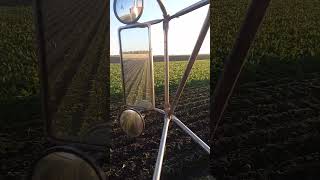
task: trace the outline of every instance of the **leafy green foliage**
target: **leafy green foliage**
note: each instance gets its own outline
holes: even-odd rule
[[[319,21],[320,12],[317,0],[307,0],[303,1],[295,0],[272,0],[263,23],[260,28],[251,49],[248,54],[248,61],[251,63],[258,63],[261,58],[268,57],[280,57],[280,60],[296,60],[306,56],[314,56],[320,53],[320,33],[319,29],[320,25],[320,19]],[[222,62],[229,53],[231,49],[241,25],[244,19],[250,0],[240,0],[238,1],[228,0],[222,1],[213,1],[211,8],[211,31],[212,35],[211,40],[211,56],[214,58],[215,62]]]
[[[37,63],[35,51],[33,18],[32,7],[0,7],[0,82],[0,102],[9,101],[13,101],[18,98],[30,96],[36,94],[39,88]]]
[[[191,73],[188,79],[187,85],[194,86],[208,86],[210,79],[209,60],[197,60],[194,65]],[[169,68],[170,82],[170,90],[173,91],[175,90],[179,83],[185,70],[188,61],[172,61]],[[111,96],[121,96],[122,90],[122,85],[120,64],[111,64],[110,67],[110,92]],[[156,92],[162,93],[159,91],[163,90],[164,78],[164,62],[154,62],[154,80]]]

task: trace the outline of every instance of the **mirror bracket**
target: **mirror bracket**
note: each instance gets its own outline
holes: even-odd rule
[[[163,14],[164,18],[167,16],[168,16],[167,10],[166,9],[162,1],[163,0],[157,0],[157,2]]]
[[[114,13],[116,17],[121,23],[126,24],[132,24],[137,23],[137,22],[140,18],[143,12],[144,2],[143,0],[139,0],[142,4],[140,8],[142,9],[137,13],[139,13],[133,20],[132,17],[132,6],[130,9],[130,14],[126,14],[126,15],[120,17],[120,15],[117,11],[117,3],[120,1],[118,0],[114,0],[113,7]],[[132,1],[136,4],[133,7],[137,8],[139,6],[135,6],[137,5],[137,1]],[[131,20],[126,21],[125,18],[129,18],[127,17],[131,17]],[[135,14],[138,12],[134,13]]]

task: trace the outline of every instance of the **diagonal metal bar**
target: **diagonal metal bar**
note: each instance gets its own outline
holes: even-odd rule
[[[216,88],[211,99],[211,106],[213,110],[211,114],[211,118],[210,129],[214,129],[211,133],[211,141],[213,142],[216,131],[231,95],[236,84],[244,64],[249,49],[252,43],[260,25],[265,15],[270,2],[270,0],[252,0],[251,4],[246,15],[244,23],[243,23],[233,48],[224,65],[224,69],[221,76],[218,81]],[[215,123],[215,128],[214,125],[214,121]]]
[[[194,133],[183,123],[175,116],[173,114],[172,119],[184,132],[185,132],[197,143],[208,153],[210,154],[210,147],[204,142]],[[161,109],[155,108],[154,109],[155,111],[160,113],[164,115],[165,115],[165,111]]]
[[[209,0],[202,0],[194,4],[183,9],[176,13],[171,16],[170,15],[170,19],[177,18],[188,13],[193,11],[206,5],[209,4]]]
[[[170,117],[173,113],[178,103],[181,96],[183,90],[186,84],[186,82],[191,71],[194,63],[198,54],[202,44],[208,31],[210,24],[210,9],[209,9],[200,32],[198,38],[191,55],[190,55],[188,64],[185,71],[183,76],[181,80],[178,88],[176,92],[175,98],[170,109],[169,115]]]
[[[164,19],[155,19],[157,20],[153,20],[145,22],[144,23],[144,24],[148,24],[152,25],[157,24],[163,22]]]
[[[162,1],[163,0],[157,0],[157,2],[162,12],[164,17],[168,15],[167,11]]]
[[[170,120],[165,114],[164,118],[164,122],[162,134],[160,144],[158,153],[157,158],[156,165],[155,163],[155,168],[153,176],[153,180],[159,180],[160,178],[162,166],[166,143],[167,135],[170,122]]]
[[[210,147],[203,141],[191,130],[175,116],[172,116],[172,120],[185,132],[197,143],[209,154],[210,154]]]

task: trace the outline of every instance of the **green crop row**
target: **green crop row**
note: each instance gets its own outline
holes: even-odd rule
[[[306,57],[320,55],[320,4],[318,0],[271,0],[270,6],[252,47],[248,54],[248,60],[252,63],[259,63],[261,59],[275,58],[280,60],[293,61]],[[37,94],[39,87],[38,72],[35,45],[33,16],[31,7],[2,7],[0,9],[0,81],[1,85],[0,90],[0,100],[13,99],[30,96]],[[224,0],[222,1],[211,1],[211,55],[213,62],[222,62],[229,53],[235,40],[246,11],[251,0]],[[172,78],[171,82],[173,86],[179,82],[184,66],[175,66],[174,63],[181,63],[173,61],[171,69]],[[161,63],[155,63],[155,75],[156,87],[161,89],[161,67],[157,71],[157,66],[162,67]],[[116,68],[111,73],[111,81],[121,82],[120,76],[116,75],[119,71],[118,65],[111,65],[111,69]],[[121,91],[119,84],[115,83],[111,85],[111,94],[119,94]],[[194,83],[204,77],[198,70],[197,73],[193,73],[191,80]],[[221,69],[219,63],[215,63],[211,70],[215,71]]]
[[[0,82],[1,85],[0,90],[0,101],[14,100],[20,97],[25,97],[33,95],[38,92],[39,86],[37,63],[35,50],[33,16],[32,9],[29,7],[0,7]]]
[[[194,65],[191,73],[189,79],[188,77],[187,85],[194,86],[208,86],[210,79],[210,60],[197,60]],[[171,61],[169,67],[170,85],[171,91],[175,90],[179,83],[185,70],[188,61]],[[121,75],[120,64],[110,64],[110,94],[113,96],[117,96],[121,95],[122,91],[122,84]],[[155,89],[157,93],[161,93],[161,90],[163,90],[164,80],[164,62],[154,62],[154,79]]]
[[[256,63],[263,58],[276,57],[282,60],[296,60],[308,56],[315,56],[320,54],[320,33],[319,29],[320,25],[320,4],[318,0],[271,0],[271,2],[263,23],[260,28],[252,47],[248,54],[248,61]],[[217,62],[222,62],[229,53],[242,23],[251,0],[225,0],[221,1],[211,1],[211,57]]]
[[[0,78],[0,101],[11,101],[21,97],[25,97],[33,95],[38,92],[39,86],[37,62],[35,50],[33,16],[32,9],[29,7],[0,7]]]

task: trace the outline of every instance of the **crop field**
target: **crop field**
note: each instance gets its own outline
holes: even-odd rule
[[[128,138],[124,132],[120,129],[118,118],[122,104],[122,87],[120,64],[110,64],[110,87],[111,99],[110,110],[113,123],[111,157],[111,168],[107,170],[107,174],[111,176],[111,179],[123,179],[127,177],[132,177],[132,179],[149,179],[152,177],[162,130],[163,120],[161,115],[153,113],[147,115],[145,129],[143,134],[137,138]],[[193,69],[188,80],[187,85],[176,111],[176,116],[205,141],[208,142],[209,130],[208,126],[209,122],[209,102],[210,60],[197,60],[194,65]],[[181,179],[185,179],[180,172],[191,177],[208,176],[208,155],[182,131],[174,124],[172,124],[169,131],[165,158],[162,176],[168,178]],[[163,108],[163,98],[164,62],[154,62],[154,67],[156,98],[156,107]],[[172,61],[170,64],[170,84],[171,100],[187,65],[187,61]]]
[[[163,120],[161,115],[153,113],[147,115],[145,129],[143,134],[137,138],[128,138],[119,126],[118,117],[122,103],[120,98],[122,97],[121,88],[120,64],[110,64],[111,82],[110,83],[111,99],[110,111],[113,122],[111,157],[111,168],[107,170],[107,174],[116,179],[123,179],[130,176],[134,179],[149,179],[152,177],[162,130]],[[187,85],[176,111],[176,116],[205,141],[208,142],[209,130],[208,126],[209,122],[209,84],[210,60],[197,60],[194,65],[192,72],[188,80]],[[185,179],[181,173],[193,177],[208,176],[208,155],[196,143],[192,142],[191,138],[179,129],[178,125],[172,124],[168,135],[167,146],[162,176],[168,178],[181,179]],[[164,62],[155,62],[154,67],[156,98],[156,107],[163,108],[163,98]],[[172,61],[170,64],[170,87],[171,97],[174,97],[175,91],[187,65],[187,61]]]
[[[189,86],[208,86],[210,81],[210,60],[197,60],[194,65],[193,69],[187,82]],[[114,63],[110,65],[110,93],[112,94],[112,98],[118,98],[122,97],[122,84],[121,75],[120,64]],[[171,92],[174,92],[178,85],[180,81],[186,67],[188,61],[182,61],[178,60],[170,62],[169,72],[170,76],[170,82]],[[156,94],[162,93],[164,80],[164,75],[163,71],[164,67],[164,62],[154,62],[154,82],[155,86]]]
[[[1,48],[1,58],[5,68],[1,68],[2,77],[1,98],[7,98],[0,102],[2,109],[1,114],[0,179],[12,178],[23,179],[29,169],[32,162],[44,149],[50,145],[46,143],[43,131],[44,126],[40,116],[41,107],[39,93],[38,63],[36,57],[35,41],[32,10],[30,6],[16,7],[0,7],[1,17]],[[56,119],[63,117],[66,121],[55,120],[55,135],[60,137],[86,134],[84,130],[90,122],[96,123],[97,118],[91,118],[104,116],[101,112],[106,102],[101,87],[101,83],[107,83],[106,72],[106,67],[100,60],[102,55],[98,53],[107,45],[102,37],[105,29],[93,21],[89,25],[85,23],[91,18],[88,16],[78,23],[72,22],[72,26],[81,27],[86,24],[86,29],[82,33],[87,34],[80,39],[75,38],[77,32],[67,26],[63,31],[57,30],[62,27],[55,18],[54,14],[59,13],[54,11],[48,11],[47,18],[54,20],[47,24],[49,31],[45,35],[48,41],[47,48],[47,63],[49,75],[49,91],[52,98],[50,107]],[[161,133],[162,120],[152,114],[149,115],[145,134],[139,139],[130,139],[120,130],[119,125],[116,121],[122,97],[121,89],[120,68],[119,64],[110,64],[111,82],[110,86],[112,125],[114,131],[110,134],[114,139],[110,153],[112,161],[106,164],[105,171],[113,177],[123,178],[130,175],[134,179],[149,178],[152,174]],[[206,111],[198,114],[202,121],[196,122],[199,116],[191,115],[181,106],[177,107],[177,112],[183,122],[190,123],[190,128],[196,131],[205,141],[210,129],[203,130],[209,123],[209,60],[200,60],[196,62],[182,99],[181,103],[191,110],[190,113],[199,111],[205,107]],[[168,158],[165,162],[163,176],[174,176],[176,172],[187,171],[190,162],[203,173],[203,167],[207,167],[208,156],[182,132],[172,125],[173,131],[169,134]],[[156,96],[157,107],[162,107],[163,91],[163,71],[164,63],[157,61],[154,65],[155,74]],[[170,66],[171,82],[171,92],[173,96],[187,62],[186,61],[173,61]],[[74,17],[81,18],[79,11],[73,13],[71,11],[59,12],[69,17],[63,20],[70,21]],[[137,151],[136,146],[142,148],[141,151],[145,151],[146,157],[135,156],[131,151]],[[133,172],[143,164],[143,170],[139,175]],[[74,122],[70,117],[80,117],[83,123]],[[107,134],[98,143],[108,140]],[[127,156],[122,155],[123,150],[128,152]],[[60,53],[64,53],[69,56],[64,58]],[[185,159],[177,152],[183,152]],[[148,141],[144,147],[144,137]],[[18,82],[23,83],[28,86],[21,86]],[[194,150],[200,153],[194,156]],[[136,160],[136,165],[132,164],[132,160]],[[76,48],[65,48],[69,45]],[[95,7],[93,2],[89,7]],[[63,38],[67,33],[69,38]],[[81,57],[81,52],[87,55]],[[110,169],[107,164],[113,164]],[[51,4],[52,8],[57,4]],[[89,42],[91,36],[93,40]],[[89,139],[79,139],[84,141]]]
[[[247,61],[218,130],[215,139],[209,140],[209,105],[210,89],[213,90],[223,66],[223,62],[232,48],[233,43],[239,29],[250,0],[211,1],[211,60],[197,60],[175,114],[206,142],[212,142],[210,157],[174,124],[170,125],[162,177],[166,179],[184,179],[183,175],[195,179],[200,176],[206,176],[210,165],[212,174],[218,179],[320,179],[320,72],[320,4],[318,0],[272,0],[267,14],[254,43],[248,54]],[[24,179],[32,161],[49,145],[45,140],[40,112],[39,83],[32,10],[30,6],[0,6],[0,109],[0,179]],[[50,26],[51,32],[46,36],[59,40],[48,45],[51,55],[64,53],[68,56],[53,56],[49,59],[52,84],[49,87],[56,92],[52,107],[55,112],[67,112],[71,109],[79,114],[68,114],[68,118],[82,116],[82,124],[67,121],[71,128],[56,130],[73,134],[83,133],[89,122],[97,120],[87,117],[101,117],[108,99],[104,99],[104,80],[107,70],[98,57],[103,55],[95,53],[104,49],[107,42],[101,38],[106,31],[90,14],[89,9],[101,10],[93,0],[88,4],[82,4],[83,0],[79,0],[73,8],[62,9],[51,14],[60,14],[64,16],[47,16],[52,20]],[[151,179],[161,134],[162,120],[158,115],[151,113],[146,116],[145,132],[139,138],[128,138],[121,130],[117,119],[122,101],[120,65],[113,62],[110,66],[110,114],[112,130],[110,134],[112,141],[110,151],[110,160],[103,168],[112,179],[123,179],[127,177],[134,179]],[[186,65],[186,61],[171,61],[170,66],[170,92],[173,97]],[[156,101],[156,107],[163,107],[163,62],[154,62]],[[77,39],[77,29],[83,29],[82,40]],[[70,21],[70,26],[65,28],[58,20]],[[77,47],[72,50],[66,47]]]
[[[101,5],[104,1],[68,1],[63,8],[59,7],[64,1],[45,2],[44,8],[51,7],[45,10],[45,37],[47,54],[45,67],[48,73],[49,115],[53,118],[53,134],[59,138],[68,136],[70,140],[90,141],[98,144],[110,142],[109,134],[110,126],[104,131],[103,138],[96,138],[84,135],[89,134],[88,130],[90,125],[106,121],[107,105],[107,83],[108,66],[105,60],[107,40],[106,36],[108,32],[105,24],[107,20],[103,13],[106,6]],[[36,58],[34,19],[31,6],[0,6],[1,24],[0,32],[1,66],[1,114],[0,121],[1,125],[0,142],[1,161],[0,179],[15,178],[20,179],[25,176],[33,160],[47,147],[44,134],[44,122],[40,119],[41,109],[39,93],[38,62]],[[70,4],[75,6],[68,8]],[[81,33],[78,29],[84,29]]]
[[[52,119],[53,134],[59,138],[65,138],[77,141],[87,142],[92,138],[87,137],[93,124],[105,123],[109,122],[103,118],[107,116],[107,93],[106,82],[108,78],[108,64],[104,60],[106,53],[107,40],[106,36],[108,32],[105,23],[107,19],[104,15],[106,8],[104,1],[98,0],[93,1],[70,1],[66,2],[62,1],[49,1],[44,4],[44,29],[47,29],[44,33],[46,44],[46,61],[45,65],[48,75],[48,107],[50,115]],[[107,136],[104,140],[97,138],[95,143],[100,144],[108,140]]]
[[[296,0],[271,0],[271,4],[251,49],[248,54],[247,61],[238,84],[230,101],[216,135],[212,142],[210,159],[211,171],[217,179],[319,179],[320,175],[318,170],[320,166],[319,150],[320,136],[319,128],[320,118],[319,110],[320,106],[319,90],[320,73],[320,18],[320,3],[315,0],[300,1]],[[211,69],[211,87],[214,88],[219,73],[223,68],[223,62],[231,49],[250,1],[246,0],[235,1],[227,0],[225,1],[213,1],[211,6],[212,10],[211,17],[212,35],[211,42],[211,55],[213,59]]]
[[[0,60],[1,65],[0,74],[0,80],[1,84],[0,91],[0,102],[14,100],[20,97],[25,97],[36,94],[39,87],[38,73],[34,40],[34,30],[32,9],[29,7],[0,7]]]
[[[126,96],[125,98],[128,105],[135,105],[139,104],[141,100],[144,100],[148,103],[144,105],[146,106],[145,107],[152,105],[149,103],[152,102],[152,92],[153,86],[152,84],[151,63],[149,60],[149,56],[148,52],[143,54],[124,54],[123,56],[124,60],[123,60],[125,92]]]

